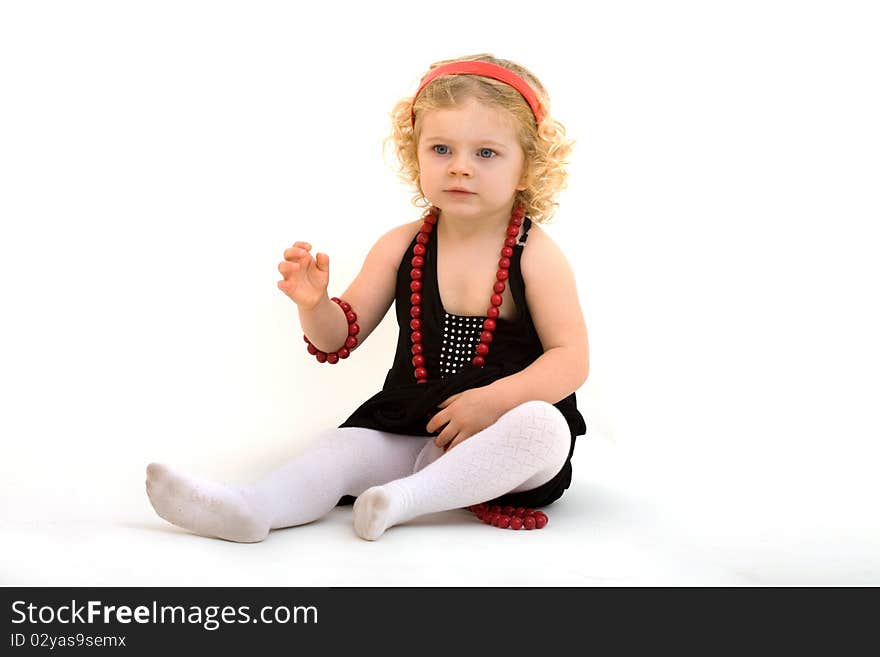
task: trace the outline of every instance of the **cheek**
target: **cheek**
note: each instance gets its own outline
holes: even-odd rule
[[[420,178],[423,180],[429,181],[435,179],[437,176],[437,172],[436,167],[427,162],[420,162],[419,166]]]

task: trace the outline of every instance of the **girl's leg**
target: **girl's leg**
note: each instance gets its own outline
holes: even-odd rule
[[[204,480],[189,476],[166,465],[154,463],[147,467],[146,493],[158,515],[171,523],[199,534],[239,542],[258,542],[265,538],[269,530],[312,522],[332,510],[343,495],[360,495],[367,488],[411,474],[416,458],[430,438],[399,435],[361,428],[342,428],[323,431],[300,455],[253,483],[239,486]]]
[[[530,401],[508,411],[495,423],[461,443],[414,474],[366,490],[357,500],[354,507],[354,525],[357,535],[368,540],[375,540],[388,528],[423,514],[464,507],[487,501],[506,493],[533,489],[552,479],[564,465],[571,446],[571,434],[567,423],[558,409],[544,401]],[[426,453],[433,448],[429,445],[425,446]]]

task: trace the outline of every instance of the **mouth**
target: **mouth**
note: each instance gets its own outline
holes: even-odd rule
[[[454,194],[470,195],[475,193],[464,189],[458,188],[453,188],[449,189],[443,191]]]

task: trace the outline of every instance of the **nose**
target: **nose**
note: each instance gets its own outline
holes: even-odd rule
[[[448,172],[451,176],[472,176],[472,170],[467,153],[459,152],[449,159]]]

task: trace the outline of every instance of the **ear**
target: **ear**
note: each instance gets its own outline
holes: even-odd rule
[[[519,191],[523,191],[523,190],[527,189],[528,185],[529,177],[529,173],[528,168],[524,166],[523,173],[518,184],[515,189]]]

